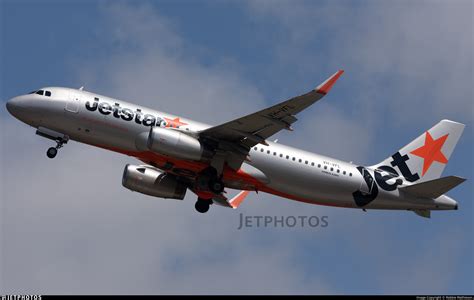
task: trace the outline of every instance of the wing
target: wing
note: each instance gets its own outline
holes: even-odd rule
[[[297,119],[295,115],[308,107],[326,95],[340,76],[343,74],[344,70],[339,70],[316,88],[308,93],[298,96],[257,112],[214,127],[208,128],[198,133],[202,139],[213,142],[218,150],[220,156],[227,156],[228,162],[233,161],[230,165],[234,168],[239,167],[242,162],[246,157],[251,147],[257,144],[267,144],[265,140],[273,135],[283,129],[292,130],[291,126]]]

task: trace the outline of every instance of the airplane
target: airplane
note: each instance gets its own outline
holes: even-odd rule
[[[345,162],[267,140],[282,129],[293,131],[292,124],[297,121],[296,115],[324,97],[328,93],[344,71],[339,70],[314,89],[306,93],[237,119],[219,125],[213,126],[83,90],[60,87],[47,87],[7,100],[6,107],[10,114],[36,129],[36,134],[55,141],[56,146],[47,149],[47,157],[54,158],[62,147],[71,140],[113,151],[136,158],[143,163],[137,164],[126,164],[122,179],[122,185],[130,190],[155,197],[183,200],[188,190],[197,195],[195,209],[201,213],[207,212],[212,204],[236,209],[251,192],[263,192],[305,203],[366,210],[373,209],[414,211],[420,217],[430,218],[432,210],[458,210],[458,202],[444,194],[466,180],[456,176],[440,177],[466,125],[444,119],[383,161],[371,166],[364,166]],[[238,194],[229,200],[226,189],[239,190]]]

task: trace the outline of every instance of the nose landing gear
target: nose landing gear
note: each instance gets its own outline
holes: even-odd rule
[[[58,150],[54,147],[50,147],[47,151],[47,156],[52,159],[53,158],[57,155]]]
[[[56,147],[50,147],[47,151],[47,157],[52,159],[53,158],[57,155],[58,150],[63,147],[63,145],[67,143],[69,139],[69,137],[68,136],[58,132],[43,127],[39,127],[36,132],[36,134],[49,139],[56,141],[57,144]]]
[[[68,142],[62,139],[56,139],[57,143],[56,147],[50,147],[47,151],[47,157],[52,159],[52,158],[56,157],[57,154],[59,149],[63,147],[63,144]]]

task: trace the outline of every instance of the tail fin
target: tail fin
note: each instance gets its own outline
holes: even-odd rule
[[[404,147],[396,153],[382,162],[374,166],[375,168],[381,165],[396,167],[407,180],[413,183],[418,183],[440,178],[440,177],[466,125],[448,120],[442,120],[437,124]]]

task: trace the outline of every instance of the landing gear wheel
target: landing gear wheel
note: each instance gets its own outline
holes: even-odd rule
[[[53,158],[56,156],[59,149],[62,148],[64,143],[67,143],[67,138],[66,140],[62,139],[56,139],[56,143],[57,143],[56,147],[50,147],[47,151],[47,156],[52,159]]]
[[[209,188],[213,193],[217,194],[221,194],[224,190],[224,185],[222,181],[217,179],[218,180],[210,180],[209,183]]]
[[[211,202],[211,200],[207,200],[199,198],[195,204],[195,209],[200,213],[206,213],[209,209]]]
[[[48,149],[47,152],[47,157],[51,158],[51,159],[55,157],[56,156],[58,151],[57,148],[53,147],[52,147]]]

